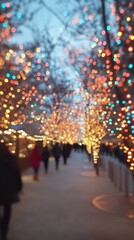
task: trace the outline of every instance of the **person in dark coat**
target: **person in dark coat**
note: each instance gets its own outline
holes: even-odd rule
[[[55,160],[55,165],[57,171],[59,167],[59,161],[61,153],[61,149],[58,142],[57,141],[53,147],[53,149],[52,149]]]
[[[17,203],[20,199],[19,198],[19,194],[22,190],[22,183],[20,170],[16,159],[14,155],[12,155],[8,149],[5,144],[1,144],[0,142],[0,207],[1,205],[3,209],[3,213],[0,216],[0,228],[2,239],[2,240],[6,240],[7,235],[10,221],[11,217],[12,209],[12,205],[13,203]]]
[[[63,144],[62,146],[62,150],[63,162],[65,166],[67,163],[67,159],[69,155],[69,150],[67,144]]]
[[[48,146],[46,145],[43,149],[42,156],[42,160],[44,164],[45,169],[45,173],[49,172],[48,171],[49,162],[50,152]]]

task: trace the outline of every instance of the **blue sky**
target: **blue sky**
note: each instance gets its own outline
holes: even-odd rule
[[[41,33],[43,31],[44,27],[48,27],[50,31],[50,32],[54,38],[57,38],[64,28],[64,25],[48,10],[45,7],[41,6],[39,11],[35,14],[32,22],[30,22],[26,23],[32,27],[36,27]],[[45,4],[58,14],[61,19],[63,19],[63,21],[66,21],[67,17],[67,12],[68,14],[67,8],[66,1],[62,3],[57,3],[57,0],[45,0]],[[21,34],[14,34],[12,38],[12,42],[15,43],[22,44],[27,42],[31,42],[33,38],[31,31],[28,27],[21,27]],[[31,6],[30,11],[35,10],[33,9],[38,9],[38,5],[35,3],[38,1],[34,1],[34,2]],[[71,5],[71,1],[69,1],[70,3]]]

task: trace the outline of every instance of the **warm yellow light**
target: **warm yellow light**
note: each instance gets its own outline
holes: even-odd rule
[[[40,53],[38,52],[40,52],[40,48],[38,48],[40,47],[36,48],[36,52]]]
[[[23,52],[21,55],[22,58],[25,58],[25,54]]]
[[[134,35],[130,35],[129,38],[132,40],[134,40]]]
[[[122,32],[118,32],[118,36],[122,36]]]
[[[107,55],[104,53],[102,53],[102,57],[105,57]]]
[[[0,91],[0,95],[3,95],[5,93],[2,91]]]
[[[9,81],[6,77],[4,80],[5,83],[9,82]]]
[[[131,21],[131,19],[132,18],[128,17],[126,18],[127,22]]]

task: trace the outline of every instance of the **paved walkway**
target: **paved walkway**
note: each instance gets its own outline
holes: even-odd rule
[[[111,240],[122,239],[120,240],[134,239],[134,219],[123,217],[118,213],[118,210],[112,213],[107,210],[107,206],[111,205],[110,200],[111,198],[104,198],[104,195],[108,196],[112,196],[114,202],[114,196],[118,196],[117,190],[107,177],[105,173],[101,172],[100,176],[96,176],[94,170],[90,164],[85,153],[72,152],[71,156],[68,161],[68,165],[64,166],[61,158],[59,171],[55,170],[53,159],[50,162],[50,166],[48,174],[44,173],[43,164],[40,169],[40,178],[38,182],[32,181],[32,170],[30,169],[23,173],[23,177],[24,187],[20,203],[14,205],[12,218],[10,226],[9,236],[9,240],[64,240]],[[100,199],[103,206],[102,210],[98,209]]]

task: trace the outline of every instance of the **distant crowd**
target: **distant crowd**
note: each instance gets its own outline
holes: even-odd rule
[[[76,151],[85,151],[86,149],[87,148],[83,145],[80,146],[79,144],[70,145],[69,143],[65,144],[59,144],[57,141],[55,144],[49,145],[45,145],[45,146],[42,151],[42,154],[41,151],[39,149],[37,144],[36,144],[31,153],[30,158],[30,164],[33,169],[33,180],[38,180],[39,178],[39,174],[38,176],[41,161],[43,161],[45,172],[46,173],[48,172],[49,164],[49,160],[51,156],[53,156],[55,161],[55,169],[58,170],[59,168],[59,164],[60,158],[62,155],[64,165],[68,164],[67,163],[68,158],[70,157],[71,151],[73,149]]]
[[[60,145],[57,141],[55,144],[50,147],[50,145],[46,145],[43,149],[41,154],[41,152],[39,149],[37,144],[36,144],[31,153],[30,158],[30,164],[33,169],[34,174],[33,176],[33,180],[38,180],[39,176],[38,178],[39,169],[41,161],[43,161],[45,172],[46,173],[48,172],[49,164],[49,160],[51,156],[53,156],[55,161],[55,169],[58,170],[59,168],[59,161],[62,154],[63,158],[63,161],[66,166],[67,162],[68,157],[69,158],[71,151],[71,145],[69,144],[64,144]]]

